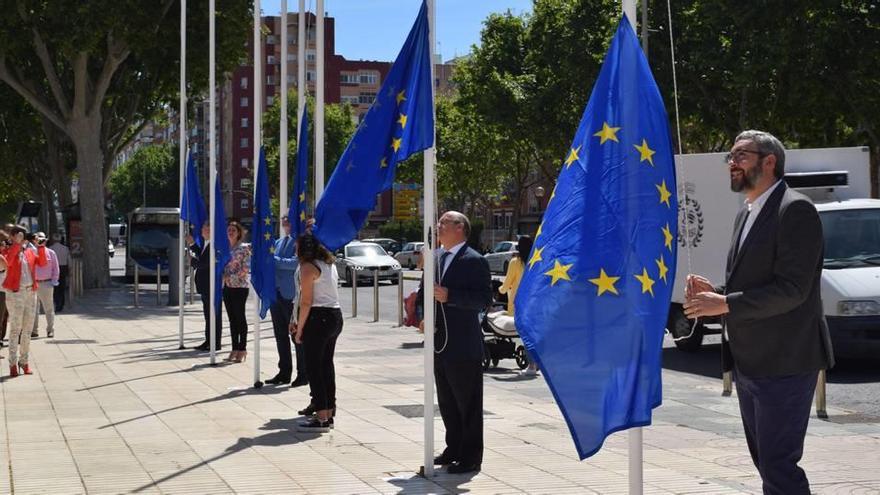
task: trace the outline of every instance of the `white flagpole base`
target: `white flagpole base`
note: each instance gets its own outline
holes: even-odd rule
[[[629,495],[641,495],[643,491],[643,448],[642,427],[628,429],[629,471]]]

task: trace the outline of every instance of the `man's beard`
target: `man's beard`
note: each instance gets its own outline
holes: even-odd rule
[[[754,189],[758,181],[763,175],[763,171],[761,167],[762,163],[759,161],[751,170],[747,170],[740,168],[736,169],[743,174],[739,177],[735,177],[731,173],[730,183],[730,187],[732,191],[737,193]]]

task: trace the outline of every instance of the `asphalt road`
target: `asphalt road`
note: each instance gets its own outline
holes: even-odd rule
[[[880,416],[880,356],[873,360],[844,360],[828,373],[827,396],[828,407],[832,409],[842,409],[853,413],[831,418],[832,421],[862,422],[877,421]],[[702,376],[717,383],[719,394],[721,393],[721,356],[720,335],[711,335],[706,337],[702,348],[697,353],[686,353],[676,349],[671,339],[665,339],[663,354],[664,369],[670,372]],[[398,322],[399,298],[398,286],[385,282],[379,282],[378,320]],[[357,313],[359,318],[372,318],[374,314],[374,288],[370,286],[357,288]],[[110,260],[111,275],[119,282],[124,274],[124,248],[117,248],[115,257]],[[339,291],[344,317],[352,317],[353,291],[351,287],[340,287]],[[418,288],[418,280],[404,280],[403,297]],[[154,284],[141,284],[144,295],[152,301],[155,288]],[[418,271],[405,271],[405,277],[419,278],[422,273]],[[500,367],[515,367],[513,360],[502,360]],[[414,332],[413,328],[401,328],[401,332]]]

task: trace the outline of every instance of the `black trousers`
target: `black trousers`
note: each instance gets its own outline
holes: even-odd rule
[[[293,363],[291,357],[291,342],[294,346],[296,355],[296,361],[297,377],[307,377],[307,373],[305,367],[305,359],[302,344],[296,344],[293,340],[293,336],[290,334],[288,325],[293,311],[293,301],[283,298],[280,293],[276,291],[276,299],[270,308],[276,345],[279,356],[278,364],[280,377],[290,380],[293,369]]]
[[[55,311],[58,312],[62,311],[65,303],[65,296],[67,287],[67,283],[69,267],[67,265],[59,266],[59,284],[54,288],[53,295],[53,299],[55,307]]]
[[[249,288],[241,288],[223,287],[223,299],[230,325],[230,329],[232,344],[232,349],[236,351],[245,351],[247,343],[247,322],[245,312],[245,306],[249,292]]]
[[[803,469],[798,466],[802,453],[818,372],[775,377],[748,377],[736,370],[735,381],[745,433],[751,457],[762,478],[764,494],[809,495],[809,483]]]
[[[466,465],[481,465],[483,453],[483,383],[482,364],[481,360],[448,361],[435,356],[434,367],[439,408],[446,432],[445,438],[446,446],[443,455]]]
[[[204,332],[206,345],[210,345],[210,309],[212,305],[210,299],[210,293],[200,293],[202,303],[205,322]],[[222,314],[218,305],[215,310],[216,315],[215,330],[215,350],[221,349],[222,325]]]
[[[337,339],[342,330],[343,322],[341,310],[337,308],[312,307],[305,324],[302,337],[304,348],[305,359],[313,405],[318,410],[335,408],[336,401],[335,367],[333,361]]]

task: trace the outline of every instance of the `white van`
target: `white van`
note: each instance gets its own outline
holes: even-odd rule
[[[825,265],[822,276],[821,295],[836,355],[843,357],[880,357],[880,200],[870,198],[870,164],[868,147],[790,150],[786,152],[786,184],[813,198],[822,221],[825,238]],[[693,322],[685,318],[682,309],[685,276],[689,273],[703,274],[715,283],[723,283],[725,264],[735,216],[743,204],[744,196],[731,192],[723,153],[676,155],[679,190],[679,243],[675,287],[667,327],[674,337],[679,337],[675,344],[682,350],[693,351],[699,349],[705,334],[719,332],[717,321],[701,321],[690,337]]]

